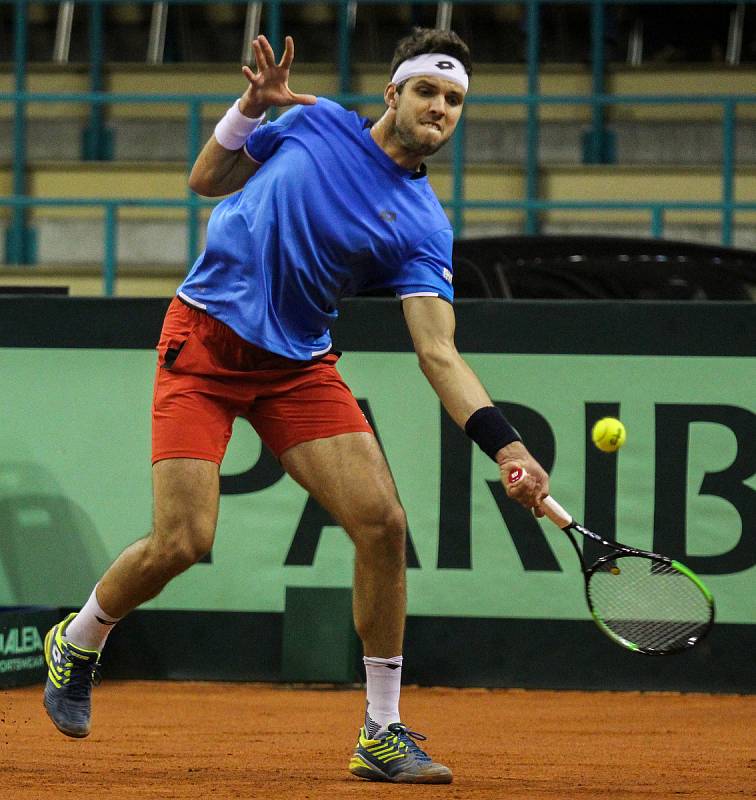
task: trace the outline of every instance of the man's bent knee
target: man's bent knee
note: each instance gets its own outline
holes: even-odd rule
[[[387,507],[354,525],[353,529],[348,531],[357,546],[380,547],[404,553],[407,524],[406,515],[403,508],[397,503]]]
[[[151,545],[170,559],[188,565],[202,558],[212,547],[217,519],[219,496],[218,464],[198,459],[168,459],[156,463],[153,468],[155,507]]]
[[[208,554],[211,550],[214,538],[214,531],[211,527],[185,523],[172,526],[169,531],[164,528],[154,529],[148,538],[148,558],[154,568],[160,569],[161,566],[171,573],[179,573],[188,568]]]

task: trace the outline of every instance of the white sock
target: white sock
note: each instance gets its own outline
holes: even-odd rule
[[[400,721],[399,702],[401,683],[401,667],[404,658],[400,655],[390,658],[364,657],[363,661],[365,665],[367,686],[367,707],[365,717],[365,726],[369,737],[375,738],[376,734],[382,733],[389,724]]]
[[[114,618],[103,611],[96,597],[97,586],[96,585],[88,600],[76,617],[70,622],[65,631],[64,638],[82,649],[102,651],[107,637],[114,626],[119,620]]]

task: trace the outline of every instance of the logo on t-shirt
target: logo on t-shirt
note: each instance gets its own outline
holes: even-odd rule
[[[445,280],[449,283],[451,284],[453,278],[452,273],[448,268],[444,267],[443,270],[442,275]]]
[[[388,222],[392,222],[396,221],[397,216],[396,212],[388,210],[381,210],[380,215],[381,219]]]

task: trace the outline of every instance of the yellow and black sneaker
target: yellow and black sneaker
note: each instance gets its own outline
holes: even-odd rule
[[[76,614],[72,613],[50,630],[45,637],[44,646],[45,659],[48,666],[48,675],[44,693],[44,704],[48,714],[59,731],[68,736],[76,738],[86,737],[90,731],[91,703],[91,687],[99,682],[99,674],[97,670],[100,653],[79,648],[63,638],[64,631]]]
[[[370,780],[403,783],[417,783],[444,784],[453,782],[450,768],[436,762],[416,744],[415,740],[425,741],[427,737],[409,730],[403,723],[391,723],[385,733],[374,739],[369,738],[365,726],[360,729],[356,748],[349,765],[350,772],[358,777]]]

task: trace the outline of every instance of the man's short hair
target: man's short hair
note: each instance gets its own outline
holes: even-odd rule
[[[399,65],[406,60],[427,53],[441,53],[459,59],[469,77],[472,73],[472,63],[468,46],[455,32],[429,28],[413,27],[411,34],[399,41],[394,52],[390,70],[390,77],[394,75]]]

